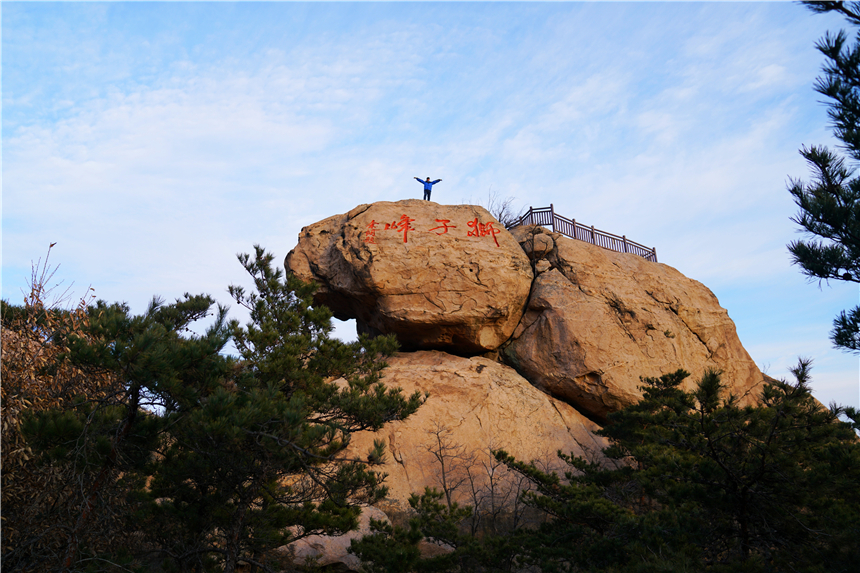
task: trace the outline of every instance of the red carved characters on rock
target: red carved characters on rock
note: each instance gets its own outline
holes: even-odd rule
[[[434,231],[439,229],[443,229],[442,232],[436,233],[438,235],[446,234],[449,228],[456,228],[456,225],[449,225],[450,220],[446,220],[434,219],[438,223],[442,223],[442,225],[433,228],[428,231]]]
[[[411,224],[417,220],[403,213],[399,220],[384,224],[383,229],[378,228],[381,224],[373,220],[365,226],[364,235],[364,243],[376,244],[376,231],[395,231],[402,234],[404,243],[408,243],[408,232],[413,231],[419,231]],[[501,246],[496,237],[502,230],[493,226],[495,222],[481,223],[477,217],[473,220],[468,222],[468,226],[471,230],[467,231],[467,236],[477,238],[491,236],[497,247]],[[450,219],[434,219],[438,225],[422,232],[432,232],[439,236],[446,234],[452,229],[457,229],[458,225],[452,225]]]
[[[365,227],[365,235],[364,242],[367,243],[376,244],[375,236],[377,223],[373,220]]]
[[[492,222],[484,223],[480,223],[476,217],[474,220],[469,222],[468,226],[473,229],[468,232],[468,236],[473,237],[478,237],[491,236],[495,242],[496,246],[500,246],[496,236],[502,231],[494,227]]]
[[[403,242],[408,243],[408,232],[416,229],[410,224],[416,220],[409,217],[404,213],[399,220],[391,223],[385,223],[384,230],[396,230],[403,233]]]

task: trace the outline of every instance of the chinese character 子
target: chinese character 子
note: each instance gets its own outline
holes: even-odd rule
[[[375,235],[377,223],[373,219],[366,227],[365,231],[365,235],[364,242],[369,243],[376,244]]]
[[[447,224],[451,222],[450,220],[446,220],[434,219],[438,223],[442,223],[442,225],[433,228],[428,231],[434,231],[438,229],[443,229],[442,232],[435,233],[438,235],[446,234],[449,228],[456,228],[456,226]]]
[[[477,237],[492,236],[493,239],[497,247],[500,246],[496,237],[501,231],[493,226],[493,222],[484,223],[480,223],[476,217],[473,221],[468,222],[468,226],[473,229],[466,234],[471,237]]]
[[[411,221],[412,223],[416,219],[410,218],[405,214],[401,216],[400,221],[395,221],[391,223],[385,223],[384,230],[396,230],[403,233],[404,243],[407,243],[408,235],[408,231],[416,229],[410,225]]]

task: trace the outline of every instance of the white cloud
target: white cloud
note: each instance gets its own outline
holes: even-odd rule
[[[825,116],[810,88],[820,61],[811,46],[826,23],[793,6],[724,4],[393,5],[283,5],[265,9],[307,15],[304,25],[280,28],[278,21],[219,22],[218,32],[195,30],[193,17],[154,33],[129,23],[122,31],[110,28],[104,7],[46,6],[64,13],[91,10],[88,22],[63,25],[54,44],[50,31],[18,26],[10,37],[4,5],[4,296],[18,295],[14,281],[51,242],[60,241],[54,254],[78,285],[94,284],[100,297],[127,300],[139,311],[153,293],[173,297],[203,290],[226,300],[225,285],[243,279],[233,255],[259,242],[283,258],[301,227],[364,202],[421,196],[412,176],[444,178],[433,197],[442,203],[484,197],[489,187],[526,205],[554,205],[559,213],[658,248],[660,259],[717,291],[762,296],[743,289],[770,281],[778,286],[797,272],[787,264],[784,244],[793,237],[793,206],[784,188],[786,174],[802,178],[807,170],[795,151],[801,143],[826,142]],[[748,342],[766,358],[814,337],[779,333],[772,349],[766,333]],[[40,65],[5,65],[14,54],[26,61],[32,52]],[[350,15],[348,24],[326,24],[340,13]],[[182,5],[177,10],[220,10],[216,7]],[[815,320],[827,329],[832,313]],[[125,4],[110,6],[121,17]],[[75,35],[79,24],[89,37]],[[81,42],[80,54],[68,49]]]

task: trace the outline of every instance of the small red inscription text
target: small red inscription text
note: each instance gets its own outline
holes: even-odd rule
[[[376,228],[377,223],[373,219],[366,227],[365,233],[365,237],[364,242],[369,243],[376,244],[375,236]]]

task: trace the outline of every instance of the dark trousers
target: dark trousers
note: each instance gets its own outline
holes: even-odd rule
[[[427,189],[425,189],[424,192],[424,200],[430,200],[431,192],[431,190]]]

